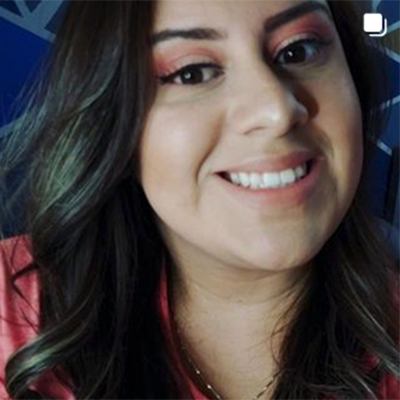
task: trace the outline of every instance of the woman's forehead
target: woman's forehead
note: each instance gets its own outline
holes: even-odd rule
[[[154,27],[156,32],[162,30],[169,29],[190,28],[194,26],[212,26],[214,28],[228,29],[234,28],[237,23],[244,24],[257,25],[257,22],[262,22],[272,17],[278,17],[282,14],[288,14],[294,18],[316,10],[320,10],[330,14],[329,8],[326,0],[315,0],[311,1],[297,0],[184,0],[158,0],[157,5]]]

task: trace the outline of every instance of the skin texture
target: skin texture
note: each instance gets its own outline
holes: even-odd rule
[[[141,142],[141,182],[148,200],[159,218],[159,226],[178,267],[179,287],[174,293],[177,319],[194,358],[223,395],[228,398],[253,396],[274,370],[270,338],[266,340],[284,307],[299,290],[303,290],[306,274],[313,258],[336,229],[350,205],[359,181],[362,163],[362,137],[361,114],[357,95],[334,24],[321,10],[300,17],[268,34],[263,34],[263,23],[269,17],[302,2],[298,1],[173,1],[159,1],[154,31],[207,27],[223,32],[225,37],[219,40],[190,40],[178,38],[161,42],[154,46],[155,74],[165,76],[189,64],[215,63],[222,73],[213,75],[215,69],[202,70],[208,82],[195,85],[184,85],[178,76],[173,82],[160,84],[155,102],[150,112]],[[216,172],[252,159],[285,155],[298,150],[310,150],[322,159],[320,177],[307,198],[294,203],[281,202],[260,206],[243,202],[226,190]],[[315,57],[300,64],[282,62],[281,52],[290,40],[318,35],[330,42]],[[306,45],[312,56],[314,47]]]

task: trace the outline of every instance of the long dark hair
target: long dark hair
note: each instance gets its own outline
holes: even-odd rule
[[[147,114],[155,94],[151,55],[151,36],[155,5],[152,1],[82,2],[69,3],[56,40],[52,56],[25,114],[16,125],[0,161],[3,182],[14,170],[24,167],[24,177],[5,209],[14,209],[13,204],[24,197],[24,224],[30,238],[33,262],[13,278],[15,284],[22,275],[35,271],[40,279],[40,332],[36,338],[13,354],[6,367],[6,385],[11,398],[35,397],[28,387],[47,371],[53,371],[69,386],[77,398],[181,398],[190,396],[177,373],[167,349],[155,300],[159,282],[162,257],[168,252],[157,227],[153,213],[137,179],[138,163],[138,144]],[[395,266],[366,210],[361,184],[352,205],[339,227],[317,256],[309,291],[297,303],[297,314],[292,322],[279,356],[281,370],[273,397],[282,399],[315,398],[331,393],[337,398],[375,398],[377,380],[385,373],[397,374],[398,316],[393,299]],[[361,30],[359,14],[351,2],[329,1],[360,100],[363,115],[364,145],[368,156],[369,138],[382,129],[383,114],[377,106],[381,97],[377,89],[385,75],[379,77]],[[362,364],[365,351],[380,360],[372,371],[363,371]]]

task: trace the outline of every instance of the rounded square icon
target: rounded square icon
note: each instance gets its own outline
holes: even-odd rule
[[[381,32],[384,30],[384,26],[383,15],[379,13],[365,13],[363,17],[363,26],[364,32],[369,33],[376,33]]]

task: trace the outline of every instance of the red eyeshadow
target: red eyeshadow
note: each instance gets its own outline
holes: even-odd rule
[[[323,39],[332,39],[334,35],[334,30],[332,24],[328,21],[326,17],[319,13],[311,13],[288,24],[277,30],[276,33],[272,34],[270,41],[271,48],[274,50],[281,43],[286,39],[299,34],[306,33],[314,34],[319,37]]]
[[[166,71],[173,69],[181,60],[188,59],[192,60],[198,58],[207,58],[215,62],[216,57],[211,50],[199,47],[198,45],[194,46],[191,44],[188,45],[180,43],[169,47],[168,49],[164,49],[156,52],[154,59],[154,66],[157,74],[161,74]]]

